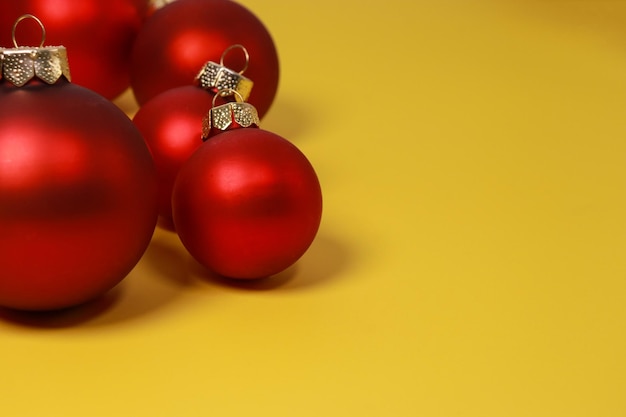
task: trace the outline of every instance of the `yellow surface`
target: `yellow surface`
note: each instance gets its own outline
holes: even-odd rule
[[[355,416],[492,417],[625,417],[626,409],[626,1],[439,0],[333,1],[242,0],[265,23],[275,38],[282,64],[280,91],[263,126],[292,140],[309,158],[319,173],[325,196],[324,219],[316,242],[296,266],[267,282],[237,286],[212,280],[191,260],[173,234],[158,230],[146,255],[129,277],[103,301],[56,317],[0,315],[0,415],[13,417],[196,416],[350,417]],[[128,94],[117,102],[131,114],[136,107]]]

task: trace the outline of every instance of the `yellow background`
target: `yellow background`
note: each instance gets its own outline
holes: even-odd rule
[[[382,2],[347,0],[241,0],[269,27],[279,51],[282,71],[279,93],[262,126],[293,141],[315,165],[323,186],[326,207],[319,235],[309,251],[294,267],[267,281],[238,286],[209,278],[187,255],[175,235],[158,229],[143,260],[121,285],[97,303],[56,316],[0,314],[0,415],[10,417],[103,416],[253,416],[596,417],[625,417],[626,405],[626,1],[508,0],[390,0]],[[137,109],[129,93],[116,102],[131,115]]]

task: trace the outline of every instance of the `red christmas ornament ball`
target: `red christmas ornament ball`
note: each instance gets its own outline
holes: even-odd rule
[[[52,86],[35,81],[19,88],[3,81],[0,88],[0,306],[28,310],[46,310],[70,307],[97,297],[117,284],[133,269],[149,244],[156,222],[156,176],[152,158],[140,134],[124,113],[106,99],[92,91],[62,79]]]
[[[213,95],[200,87],[192,86],[184,86],[168,90],[158,95],[150,100],[140,108],[133,118],[133,122],[142,134],[147,144],[150,149],[156,165],[159,187],[159,209],[160,225],[167,229],[173,230],[172,208],[171,201],[175,179],[181,167],[184,163],[202,143],[201,137],[202,131],[202,121],[208,109],[212,107]]]
[[[239,128],[220,133],[205,142],[182,167],[174,186],[172,201],[174,224],[184,246],[197,261],[216,273],[230,278],[249,279],[266,277],[282,271],[297,261],[306,251],[314,239],[320,224],[322,209],[322,194],[317,176],[310,162],[296,146],[276,134],[258,128]]]
[[[242,45],[248,50],[250,58],[248,67],[244,75],[255,83],[248,101],[257,108],[260,118],[268,111],[276,94],[279,78],[279,65],[277,52],[271,35],[258,17],[242,5],[229,0],[177,0],[160,8],[147,18],[133,45],[131,64],[131,85],[138,103],[142,105],[161,92],[175,87],[192,84],[200,68],[208,61],[219,62],[224,51],[229,47],[236,44]],[[228,54],[225,65],[235,71],[246,67],[244,54]]]
[[[69,60],[72,70],[72,81],[97,92],[108,99],[113,99],[130,86],[130,56],[133,42],[139,31],[148,5],[146,0],[9,0],[0,2],[0,46],[12,47],[12,28],[15,21],[23,14],[33,14],[42,21],[46,29],[46,45],[62,45],[67,48]],[[17,27],[16,36],[19,45],[32,46],[40,45],[42,37],[41,29],[35,21],[24,21]]]

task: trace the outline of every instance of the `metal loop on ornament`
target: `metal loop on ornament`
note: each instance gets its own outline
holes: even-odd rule
[[[235,97],[235,101],[240,103],[245,102],[245,101],[242,95],[237,91],[233,89],[227,88],[218,91],[214,96],[212,100],[212,108],[216,108],[216,99],[219,97],[226,97],[232,95],[236,96]]]
[[[249,54],[247,50],[243,45],[239,44],[234,44],[225,49],[221,56],[220,61],[220,65],[224,67],[225,67],[224,61],[227,54],[232,50],[236,48],[238,48],[242,50],[244,54],[245,58],[245,62],[244,67],[237,73],[241,75],[248,69],[250,59]]]
[[[41,41],[39,47],[43,47],[46,37],[46,32],[45,27],[39,18],[31,14],[24,14],[17,19],[14,24],[12,30],[12,40],[15,48],[19,48],[16,38],[16,30],[19,23],[28,18],[33,19],[38,23],[42,31],[42,36]]]

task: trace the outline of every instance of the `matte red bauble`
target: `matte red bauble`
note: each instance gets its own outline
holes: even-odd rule
[[[177,0],[160,8],[147,18],[134,44],[131,63],[131,85],[138,103],[142,105],[161,92],[179,86],[192,84],[199,68],[208,61],[218,62],[224,50],[233,44],[241,44],[249,51],[250,63],[245,75],[255,81],[255,87],[249,98],[249,102],[255,106],[261,118],[272,105],[278,87],[279,73],[279,65],[277,53],[274,43],[266,27],[250,10],[235,2],[228,0]],[[225,64],[232,69],[243,68],[245,57],[233,53]]]
[[[130,83],[129,77],[130,55],[133,42],[141,26],[148,0],[7,0],[0,2],[0,46],[8,47],[12,45],[11,34],[11,27],[18,17],[26,13],[35,14],[47,27],[47,44],[63,45],[67,48],[72,71],[72,81],[97,92],[108,99],[113,99],[128,88]],[[41,29],[33,22],[25,22],[18,28],[17,37],[20,44],[40,45]]]
[[[183,164],[202,143],[201,139],[203,118],[212,104],[213,95],[200,87],[192,86],[185,86],[172,89],[159,94],[142,106],[133,118],[133,122],[142,134],[153,156],[157,170],[159,189],[159,223],[162,227],[172,230],[173,226],[171,203],[172,191],[177,174]]]
[[[216,273],[230,278],[249,279],[266,277],[282,271],[297,261],[306,251],[314,239],[321,221],[322,199],[319,181],[309,161],[295,145],[274,133],[255,128],[236,128],[215,135],[206,141],[181,168],[174,187],[172,202],[175,226],[182,243],[196,260]]]
[[[56,50],[42,52],[18,50],[14,56],[6,49],[2,52],[4,77],[0,82],[0,306],[28,310],[47,310],[74,306],[101,295],[117,284],[134,268],[150,242],[157,218],[156,195],[157,189],[155,168],[148,149],[139,132],[125,114],[104,97],[53,74],[63,54]],[[29,79],[33,64],[29,56],[44,66],[35,67],[34,74],[46,80]],[[65,64],[60,63],[64,76],[69,75]],[[6,69],[15,66],[11,72]]]

